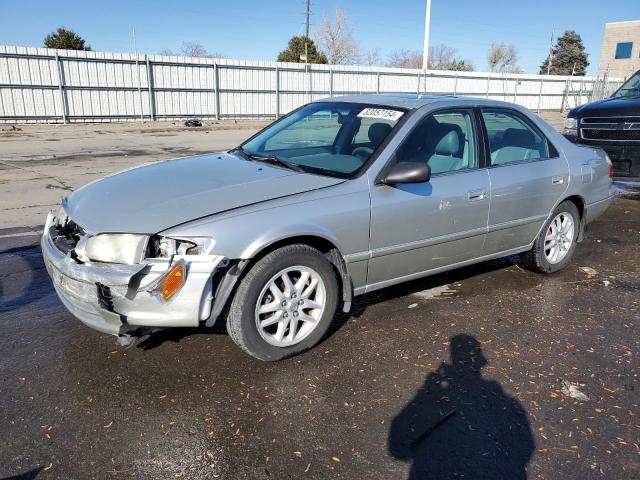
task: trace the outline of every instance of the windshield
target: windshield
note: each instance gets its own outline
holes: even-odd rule
[[[618,98],[623,97],[633,97],[637,98],[640,97],[640,71],[638,71],[617,90],[612,96]]]
[[[307,105],[270,126],[242,146],[242,150],[250,159],[268,161],[295,169],[347,178],[364,166],[405,113],[402,109],[361,104],[334,102],[322,102]]]

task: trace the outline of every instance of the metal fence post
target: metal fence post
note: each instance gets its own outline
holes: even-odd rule
[[[457,92],[458,76],[458,72],[456,71],[455,75],[454,84],[453,95],[456,96]]]
[[[307,64],[305,64],[305,70],[307,74],[308,85],[307,86],[308,102],[312,102],[312,84],[311,77],[310,66],[307,62]]]
[[[602,98],[604,98],[606,94],[608,85],[609,78],[609,74],[608,69],[606,73],[605,71],[605,74],[602,85],[602,92],[600,96]]]
[[[135,67],[137,75],[138,81],[137,87],[140,112],[140,121],[142,122],[144,121],[143,104],[141,84],[141,75],[139,63],[139,58],[136,50],[135,57]]]
[[[490,80],[491,78],[489,74],[487,77],[486,94],[486,98],[489,98],[490,84]]]
[[[376,93],[379,94],[380,94],[380,71],[379,69],[376,73],[376,80],[377,84],[376,85]]]
[[[420,70],[418,70],[417,75],[417,84],[416,95],[420,95],[420,87],[421,75],[422,71]]]
[[[214,65],[214,86],[215,108],[215,115],[216,121],[220,119],[220,106],[219,83],[219,70],[217,62]]]
[[[68,123],[68,114],[69,116],[67,93],[66,95],[64,73],[62,63],[56,50],[55,56],[58,72],[58,84],[61,101],[62,111],[62,119],[64,124]]]
[[[145,59],[147,71],[147,76],[148,92],[149,112],[150,120],[155,122],[155,101],[153,89],[153,73],[151,63],[147,55],[145,55]]]
[[[582,104],[582,99],[584,84],[584,77],[581,78],[579,93],[579,98],[577,104],[578,105]]]
[[[275,118],[278,119],[280,118],[280,82],[279,67],[276,63],[275,70]]]
[[[540,111],[541,103],[541,99],[544,82],[544,77],[541,77],[540,82],[540,87],[539,91],[538,100],[537,113],[541,112]]]
[[[564,112],[565,103],[568,101],[568,91],[570,87],[570,81],[568,77],[565,81],[565,86],[562,98],[560,110],[560,114]]]
[[[333,97],[333,70],[331,66],[329,66],[329,96],[332,97]]]
[[[513,103],[517,103],[517,93],[519,81],[517,74],[514,77],[515,82],[514,91],[514,96]]]

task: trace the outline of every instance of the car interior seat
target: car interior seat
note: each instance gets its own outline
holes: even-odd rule
[[[386,123],[378,122],[370,125],[367,133],[369,139],[371,143],[371,148],[374,150],[380,145],[390,132],[392,129],[391,125]]]
[[[492,164],[500,164],[523,160],[533,159],[541,157],[540,148],[536,143],[533,133],[527,129],[521,128],[507,128],[504,132],[502,140],[502,146],[491,153]]]
[[[429,156],[428,163],[431,168],[432,173],[439,173],[457,170],[465,167],[463,158],[463,154],[461,151],[464,147],[464,136],[459,125],[444,123],[439,125],[434,133],[433,138],[435,145],[430,149],[433,153]]]

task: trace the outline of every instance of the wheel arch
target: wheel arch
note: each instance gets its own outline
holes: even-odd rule
[[[336,242],[326,236],[316,233],[309,233],[305,234],[297,234],[275,239],[270,242],[264,244],[258,249],[254,250],[250,258],[250,262],[249,266],[257,261],[269,253],[282,247],[295,244],[304,244],[316,249],[325,255],[325,256],[333,266],[339,278],[339,288],[342,296],[343,304],[343,311],[348,312],[350,309],[353,296],[353,285],[351,277],[347,269],[346,262]]]
[[[570,201],[575,205],[578,210],[580,217],[580,222],[578,236],[577,241],[580,242],[583,240],[586,227],[586,220],[585,211],[586,203],[583,197],[577,194],[573,194],[562,199],[558,204],[558,205],[566,201]]]
[[[218,284],[213,299],[211,314],[205,325],[210,326],[214,324],[226,305],[233,299],[237,286],[237,282],[242,280],[243,274],[247,272],[256,262],[269,253],[284,246],[296,244],[304,244],[312,247],[323,253],[334,268],[339,279],[338,286],[342,297],[344,313],[350,311],[353,295],[353,282],[347,269],[345,260],[336,243],[323,235],[307,233],[274,238],[269,242],[262,243],[259,248],[249,248],[240,259],[232,261],[228,269],[220,274],[217,279]]]

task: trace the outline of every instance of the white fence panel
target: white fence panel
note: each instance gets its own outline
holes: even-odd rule
[[[137,119],[172,119],[194,117],[209,118],[278,117],[310,101],[332,96],[375,93],[462,95],[514,102],[534,110],[563,110],[609,94],[621,84],[620,80],[573,77],[473,72],[450,72],[392,68],[353,66],[308,65],[293,63],[257,62],[223,59],[74,51],[21,47],[0,46],[0,123],[31,122],[73,122],[118,121]]]

